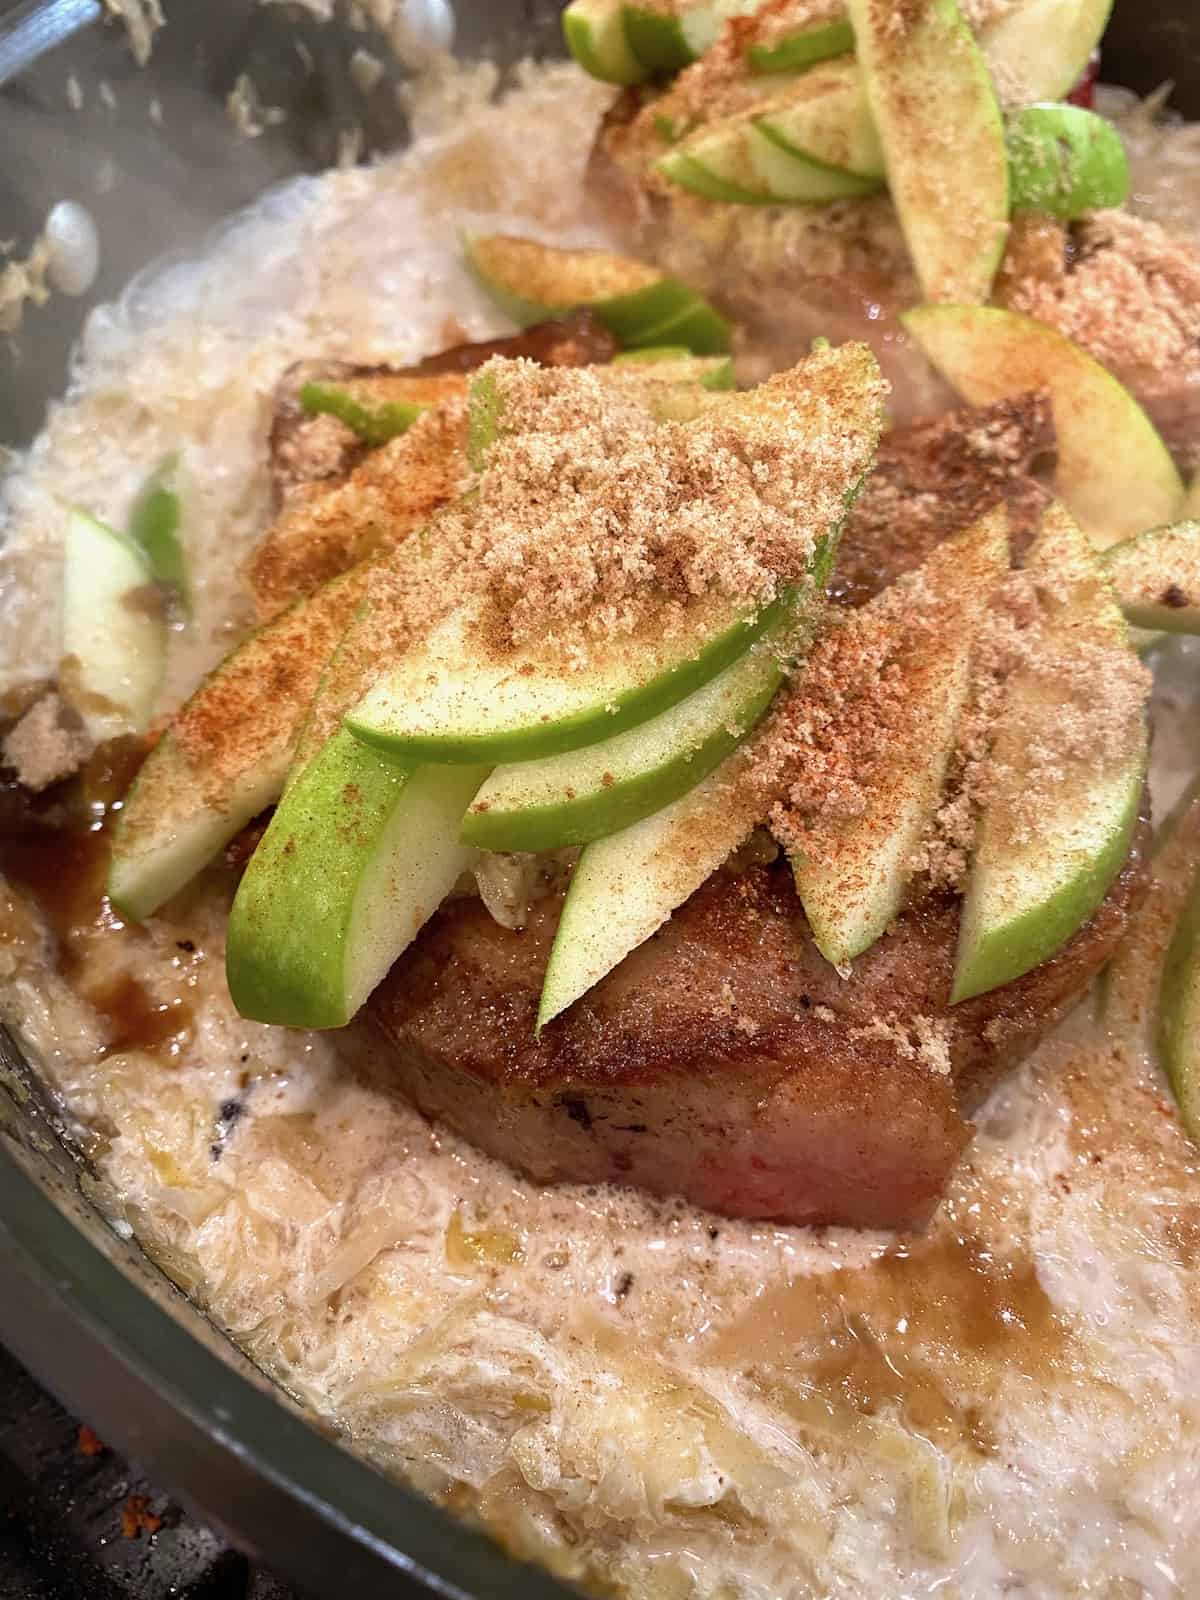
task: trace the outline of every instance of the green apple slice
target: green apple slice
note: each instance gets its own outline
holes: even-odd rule
[[[190,618],[192,611],[191,585],[182,531],[187,487],[178,453],[173,453],[164,459],[140,491],[130,512],[129,535],[145,552],[155,581],[173,596],[184,616]]]
[[[127,918],[140,921],[153,913],[204,868],[245,824],[279,797],[299,727],[307,712],[326,662],[364,595],[370,563],[364,563],[298,602],[244,642],[210,674],[176,716],[143,765],[116,821],[107,890],[114,905]]]
[[[784,592],[769,603],[749,609],[715,593],[694,599],[668,638],[657,623],[648,622],[635,634],[597,645],[585,666],[531,643],[500,656],[485,649],[486,600],[481,595],[462,603],[436,624],[427,638],[387,669],[347,720],[355,733],[399,759],[497,763],[535,759],[600,742],[669,709],[720,673],[788,615],[795,596]],[[828,385],[831,430],[835,426],[847,466],[844,493],[850,494],[878,436],[877,367],[863,345],[848,345],[824,358],[820,383]],[[749,443],[764,426],[773,438],[780,425],[803,426],[809,381],[804,363],[758,388],[722,399],[723,412]],[[812,552],[810,572],[824,559],[824,538]]]
[[[699,59],[715,42],[723,24],[722,7],[709,0],[687,4],[672,9],[626,3],[623,9],[626,36],[635,59],[653,77],[672,75]]]
[[[628,954],[652,935],[747,838],[760,818],[753,796],[726,782],[723,766],[673,804],[617,833],[585,847],[571,879],[545,975],[537,1022],[538,1032],[600,980]]]
[[[1007,98],[1021,102],[1062,100],[1076,85],[1086,69],[1091,54],[1099,44],[1112,8],[1112,0],[1023,0],[981,31],[981,45],[998,84],[1002,85]]]
[[[523,761],[595,744],[669,709],[729,666],[787,615],[790,596],[754,610],[732,609],[726,600],[706,600],[693,605],[688,622],[667,641],[652,626],[595,652],[589,666],[575,671],[566,660],[547,659],[543,648],[530,646],[498,659],[487,657],[481,644],[482,603],[467,603],[457,608],[367,694],[346,720],[356,736],[397,760],[466,763]]]
[[[157,588],[148,556],[133,540],[77,509],[71,513],[65,538],[60,688],[81,718],[90,736],[98,742],[144,729],[152,714],[164,673],[167,635],[161,591]]]
[[[1136,1048],[1152,1053],[1163,969],[1174,928],[1180,918],[1200,861],[1200,777],[1189,785],[1172,811],[1156,831],[1149,866],[1149,887],[1129,930],[1104,974],[1102,989],[1102,1017],[1106,1027]]]
[[[563,249],[510,235],[468,235],[463,238],[465,263],[490,298],[517,324],[524,327],[580,307],[589,307],[623,346],[683,344],[696,354],[721,354],[729,349],[730,325],[705,300],[682,283],[643,263],[598,249]]]
[[[1039,800],[1037,816],[1028,813],[1029,750],[1043,743],[1054,748],[1056,731],[1075,710],[1064,701],[1063,679],[1057,672],[1039,670],[1020,666],[1009,680],[993,743],[993,783],[982,810],[962,914],[952,1004],[1012,981],[1054,955],[1094,913],[1126,859],[1137,818],[1147,761],[1145,717],[1130,715],[1125,726],[1108,731],[1115,747],[1098,768],[1063,757],[1060,779]],[[1130,650],[1126,627],[1094,550],[1062,506],[1049,507],[1026,565],[1039,591],[1042,621],[1032,642],[1045,661],[1051,653],[1064,661],[1064,671],[1105,671],[1098,653]]]
[[[564,40],[571,55],[589,75],[604,82],[625,86],[641,83],[650,75],[630,49],[625,27],[623,0],[572,0],[561,15]]]
[[[689,382],[698,381],[702,388],[716,392],[732,390],[736,382],[734,363],[731,356],[700,357],[691,355],[686,346],[664,345],[622,352],[614,357],[610,368],[653,366],[666,368],[665,376],[674,381]]]
[[[1200,522],[1188,520],[1149,530],[1108,548],[1103,555],[1104,566],[1126,619],[1139,628],[1193,634],[1200,633]]]
[[[801,71],[828,59],[852,52],[854,48],[854,33],[849,21],[841,19],[807,27],[782,38],[774,45],[760,43],[750,44],[746,53],[751,72],[764,74]]]
[[[1008,118],[1007,133],[1012,209],[1035,209],[1069,222],[1089,211],[1122,205],[1128,197],[1130,180],[1128,159],[1117,129],[1095,113],[1078,106],[1038,104],[1023,108]]]
[[[300,388],[299,398],[302,409],[310,416],[328,414],[340,420],[369,445],[379,446],[407,431],[421,414],[429,408],[429,403],[400,397],[380,398],[369,386],[373,380],[349,380],[339,383],[309,381]],[[400,388],[403,380],[397,379],[392,387]],[[374,387],[378,389],[378,380],[374,380]]]
[[[624,733],[575,752],[498,768],[480,790],[463,823],[462,839],[481,848],[504,851],[539,851],[586,844],[620,830],[667,805],[702,781],[743,739],[764,714],[786,672],[783,636],[769,633],[725,671],[670,710]]]
[[[822,203],[877,191],[881,181],[843,170],[786,149],[758,128],[759,112],[746,112],[706,127],[686,138],[656,162],[656,169],[674,183],[705,198],[736,204]]]
[[[1159,999],[1157,1036],[1158,1054],[1179,1107],[1182,1123],[1191,1138],[1200,1143],[1200,872],[1194,872],[1191,887],[1171,941],[1163,971]]]
[[[334,1028],[346,1025],[477,855],[457,838],[462,814],[486,774],[486,768],[409,768],[389,762],[340,729],[288,790],[242,877],[229,918],[225,967],[231,995],[240,1014],[252,1020],[301,1028]]]
[[[1050,395],[1057,442],[1056,491],[1099,546],[1177,517],[1183,496],[1183,484],[1162,439],[1133,397],[1108,371],[1075,344],[1045,324],[999,307],[925,306],[902,315],[903,324],[945,378],[971,405],[984,405],[1039,389]]]
[[[781,106],[757,118],[755,126],[785,153],[882,182],[885,172],[883,149],[868,105],[863,77],[855,60],[829,62],[804,73]]]
[[[1005,245],[1009,211],[1008,166],[1001,113],[986,63],[954,0],[915,0],[899,14],[892,0],[849,0],[848,8],[872,114],[882,140],[890,189],[925,300],[972,303],[986,300]]]
[[[863,809],[852,821],[827,823],[818,818],[806,827],[807,849],[790,853],[795,881],[818,949],[832,965],[843,968],[877,941],[900,910],[912,871],[912,862],[939,803],[962,712],[969,690],[972,653],[992,594],[1008,566],[1007,516],[1000,508],[961,535],[942,543],[917,571],[902,578],[853,615],[845,625],[853,637],[872,638],[882,627],[895,641],[885,669],[893,686],[888,726],[892,756],[882,768],[862,774]],[[825,648],[844,649],[845,641],[832,637]],[[803,673],[794,692],[804,697]],[[861,717],[857,703],[846,714]]]

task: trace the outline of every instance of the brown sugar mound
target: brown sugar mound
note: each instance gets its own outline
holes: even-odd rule
[[[998,303],[1047,323],[1083,347],[1134,392],[1185,466],[1200,463],[1200,244],[1170,235],[1160,225],[1120,210],[1096,212],[1069,227],[1029,213],[1015,219],[1006,262],[995,286]]]
[[[494,383],[505,422],[479,477],[471,521],[483,543],[474,552],[507,642],[512,647],[565,625],[579,638],[604,639],[632,632],[673,605],[715,594],[752,606],[805,579],[817,543],[841,516],[846,491],[870,467],[874,431],[855,419],[882,404],[883,386],[868,352],[821,351],[747,396],[733,397],[686,422],[658,422],[644,403],[585,370],[552,372],[527,362],[493,362],[484,370]]]

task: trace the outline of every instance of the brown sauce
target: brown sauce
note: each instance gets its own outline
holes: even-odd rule
[[[106,1054],[133,1049],[173,1056],[188,1033],[193,1015],[182,993],[158,996],[128,972],[107,971],[108,963],[91,962],[98,938],[144,938],[115,912],[104,891],[110,855],[110,827],[146,749],[140,740],[121,739],[100,747],[78,778],[57,788],[46,797],[29,797],[11,783],[5,786],[0,823],[0,874],[32,903],[55,942],[58,969],[107,1024]]]
[[[714,1339],[713,1354],[751,1374],[760,1389],[803,1426],[843,1428],[859,1417],[892,1417],[943,1448],[964,1443],[984,1455],[996,1447],[988,1417],[992,1373],[1019,1373],[1043,1386],[1067,1372],[1072,1333],[1055,1312],[1026,1253],[1000,1259],[985,1242],[947,1217],[945,1226],[930,1237],[902,1241],[867,1267],[798,1279],[768,1290]]]

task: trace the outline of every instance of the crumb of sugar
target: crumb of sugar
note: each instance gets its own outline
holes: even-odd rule
[[[21,327],[26,303],[42,307],[50,297],[48,278],[54,255],[52,243],[44,231],[34,241],[24,258],[7,261],[0,269],[0,333],[14,333]],[[4,246],[0,244],[0,255],[4,252]]]
[[[850,1028],[847,1037],[855,1041],[880,1041],[891,1045],[902,1060],[918,1062],[930,1072],[940,1076],[949,1076],[951,1071],[950,1024],[946,1018],[933,1018],[918,1014],[901,1021],[893,1012],[885,1017],[874,1018],[869,1023]]]
[[[124,25],[132,53],[139,66],[145,65],[150,56],[155,35],[166,24],[160,0],[104,0],[105,8],[112,19],[120,21]]]
[[[1068,230],[1044,218],[1019,218],[996,295],[1000,303],[1051,325],[1082,346],[1101,363],[1119,372],[1179,381],[1200,380],[1200,245],[1174,236],[1156,223],[1119,210],[1092,213]]]
[[[226,107],[230,119],[239,133],[248,138],[257,138],[270,126],[277,125],[286,119],[284,108],[265,105],[261,102],[256,85],[248,73],[243,72],[238,76],[232,89],[226,99]]]
[[[52,691],[37,700],[9,731],[2,743],[3,762],[15,769],[19,783],[28,790],[38,793],[78,771],[91,752],[92,742],[78,717],[58,694]]]
[[[866,434],[840,424],[839,366],[831,353],[822,352],[759,389],[749,422],[733,406],[714,408],[687,422],[657,422],[648,407],[587,369],[547,369],[528,361],[493,358],[480,377],[494,384],[503,406],[506,428],[490,449],[478,483],[477,501],[463,519],[474,531],[467,553],[486,583],[495,619],[488,642],[501,649],[563,631],[567,647],[586,652],[586,641],[622,637],[650,623],[672,629],[693,600],[717,594],[744,605],[761,603],[804,578],[817,540],[839,519],[846,482],[854,482],[869,465],[871,446]]]

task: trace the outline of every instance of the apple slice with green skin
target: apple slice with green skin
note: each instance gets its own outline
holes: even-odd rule
[[[122,915],[137,922],[152,914],[202,870],[246,823],[277,799],[282,789],[299,728],[306,716],[327,660],[364,596],[371,562],[330,581],[312,597],[299,601],[244,642],[207,677],[180,711],[145,761],[117,817],[106,892]]]
[[[1194,1141],[1200,1142],[1200,873],[1194,870],[1190,889],[1172,938],[1163,970],[1159,995],[1157,1037],[1158,1054],[1178,1105],[1184,1127]]]
[[[877,941],[900,911],[912,871],[912,862],[938,806],[969,686],[972,654],[991,597],[1008,566],[1007,514],[999,508],[966,532],[941,544],[918,570],[903,577],[848,619],[843,630],[815,646],[852,672],[866,641],[894,640],[883,667],[889,678],[887,717],[888,759],[861,773],[862,809],[852,820],[830,822],[818,817],[806,823],[804,848],[789,852],[796,883],[818,950],[832,964],[842,969]],[[863,716],[860,702],[846,708],[853,723]],[[835,723],[830,738],[853,738],[849,729],[840,734]],[[793,693],[804,698],[803,672]]]
[[[668,804],[704,780],[743,739],[765,713],[788,669],[785,648],[793,654],[801,645],[790,626],[764,637],[723,673],[670,710],[617,737],[559,756],[498,768],[480,790],[463,823],[462,839],[485,849],[505,851],[539,851],[586,844],[625,828]],[[814,583],[809,604],[815,614],[823,605],[823,584]]]
[[[541,641],[501,654],[486,651],[486,599],[473,596],[439,621],[426,639],[387,668],[347,721],[357,736],[386,750],[394,759],[497,763],[530,760],[584,747],[617,734],[671,708],[741,657],[759,637],[787,618],[796,596],[786,591],[767,603],[749,609],[715,593],[694,599],[668,638],[657,623],[646,623],[635,633],[595,646],[586,665],[547,652]],[[828,387],[846,467],[843,493],[851,494],[868,463],[880,430],[876,364],[863,345],[848,345],[779,374],[758,388],[724,398],[723,415],[751,446],[761,428],[772,439],[780,427],[812,427],[810,363],[817,362],[818,384]],[[495,374],[483,372],[472,395],[493,394],[475,438],[483,443],[499,421]],[[819,544],[810,557],[814,568],[824,553]]]
[[[625,29],[630,48],[638,62],[654,77],[673,75],[700,58],[713,46],[728,16],[749,14],[758,8],[762,0],[744,0],[740,3],[719,0],[693,0],[672,9],[625,3],[624,8]]]
[[[664,809],[585,848],[573,872],[546,971],[537,1020],[538,1033],[654,933],[748,837],[760,819],[761,803],[748,787],[728,780],[728,767],[741,759],[737,753],[696,787]]]
[[[954,0],[916,0],[899,15],[893,0],[849,0],[848,8],[872,114],[883,145],[889,186],[925,300],[973,303],[986,300],[1006,243],[1009,209],[1008,165],[1002,117],[986,62]]]
[[[939,305],[918,308],[902,315],[902,324],[949,383],[972,405],[984,405],[1039,389],[1049,393],[1057,441],[1056,491],[1099,547],[1178,516],[1184,485],[1163,441],[1132,395],[1099,363],[1053,328],[1020,314],[995,307]]]
[[[225,966],[231,996],[242,1017],[297,1028],[334,1028],[346,1025],[477,855],[457,838],[462,814],[486,774],[486,768],[407,768],[388,761],[339,729],[287,791],[242,877],[229,918]]]
[[[885,172],[882,146],[868,105],[863,77],[856,62],[851,59],[815,67],[803,74],[788,95],[786,103],[756,119],[756,128],[787,154],[882,182]]]
[[[776,44],[752,43],[746,53],[748,64],[752,72],[763,74],[802,71],[823,61],[853,52],[854,46],[854,33],[849,21],[839,19],[807,27],[780,39]]]
[[[686,625],[666,641],[655,624],[593,653],[590,665],[576,670],[564,659],[547,657],[543,646],[531,646],[488,660],[479,639],[484,626],[482,603],[469,603],[455,609],[362,699],[346,720],[356,736],[397,760],[466,763],[526,761],[584,747],[630,729],[671,708],[741,657],[761,637],[784,620],[792,601],[788,595],[755,610],[734,609],[724,600],[706,600],[693,605]]]
[[[60,687],[66,700],[77,710],[90,736],[98,742],[142,730],[152,715],[164,674],[167,636],[162,593],[156,585],[148,556],[133,540],[78,509],[70,514],[65,540]]]
[[[1101,1017],[1106,1027],[1136,1050],[1154,1052],[1162,974],[1172,936],[1183,910],[1200,861],[1200,778],[1193,780],[1156,832],[1149,862],[1149,886],[1129,930],[1103,975]]]
[[[1012,86],[1016,98],[1023,102],[1053,101],[1063,99],[1081,79],[1094,49],[1099,45],[1112,7],[1112,0],[1024,0],[982,30],[981,45],[998,82]]]
[[[1193,634],[1200,633],[1200,522],[1188,520],[1149,530],[1106,549],[1102,560],[1127,621],[1139,628]]]
[[[1066,751],[1054,762],[1055,780],[1031,794],[1029,751],[1061,747],[1056,733],[1082,712],[1069,698],[1070,677],[1091,673],[1108,683],[1121,669],[1121,654],[1132,654],[1125,625],[1094,549],[1063,507],[1056,503],[1048,509],[1026,565],[1039,595],[1040,617],[1032,637],[1033,661],[1012,673],[993,738],[990,787],[981,811],[964,904],[951,1002],[955,1003],[1006,984],[1050,958],[1093,915],[1126,860],[1137,819],[1147,764],[1147,731],[1142,711],[1123,713],[1120,725],[1106,730],[1107,747],[1094,763]]]
[[[136,498],[129,517],[129,535],[145,552],[154,579],[173,597],[184,617],[190,619],[192,612],[191,584],[182,532],[187,491],[185,476],[178,453],[168,455],[147,481]]]
[[[302,409],[310,416],[331,415],[346,425],[365,442],[373,446],[379,446],[407,431],[422,413],[429,408],[428,404],[402,399],[392,399],[374,402],[357,396],[351,383],[339,384],[311,381],[301,386],[299,398]]]
[[[765,205],[819,203],[871,193],[882,187],[881,181],[838,168],[787,149],[759,129],[759,111],[740,114],[702,128],[684,139],[655,163],[656,169],[675,184],[705,198],[729,203]]]
[[[1089,211],[1123,205],[1128,196],[1130,179],[1128,159],[1117,129],[1097,114],[1078,106],[1038,104],[1023,108],[1010,116],[1007,127],[1012,209],[1035,209],[1069,222]]]
[[[624,346],[683,344],[695,354],[723,354],[730,348],[730,325],[704,299],[682,283],[645,264],[601,250],[564,249],[509,235],[465,235],[464,258],[469,270],[496,305],[522,327],[588,306]]]
[[[650,347],[645,350],[627,352],[609,364],[593,369],[599,382],[621,392],[644,407],[658,421],[689,421],[712,407],[711,395],[732,392],[735,380],[733,361],[727,357],[696,357],[684,350],[680,355],[674,347]],[[501,399],[493,374],[485,369],[472,380],[468,393],[468,461],[477,471],[484,465],[488,448],[503,428]]]
[[[646,365],[663,366],[670,369],[666,374],[669,378],[685,381],[698,381],[702,388],[712,391],[728,391],[734,389],[736,381],[733,358],[726,356],[694,357],[685,346],[658,346],[623,352],[615,356],[610,366],[616,368],[628,366],[639,367]]]
[[[589,75],[603,82],[626,86],[644,82],[650,73],[633,54],[626,34],[623,0],[572,0],[561,15],[564,40],[571,55]]]

